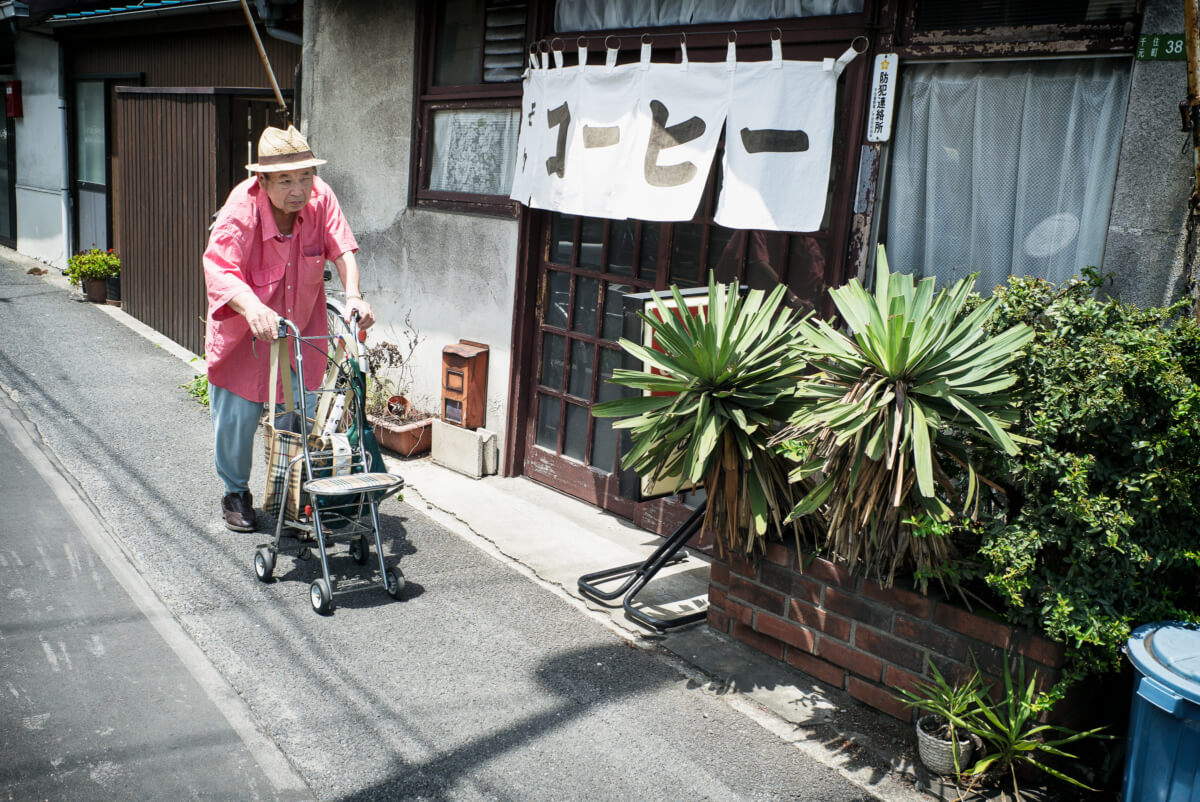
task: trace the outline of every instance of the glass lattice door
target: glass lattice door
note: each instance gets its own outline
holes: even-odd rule
[[[731,230],[716,225],[705,215],[690,223],[657,223],[628,220],[612,221],[554,213],[546,216],[538,269],[537,338],[530,418],[527,425],[524,472],[530,477],[660,531],[668,530],[675,519],[686,514],[680,501],[659,501],[652,512],[633,500],[628,480],[622,495],[619,471],[621,433],[613,430],[611,420],[592,417],[591,405],[618,397],[625,390],[606,381],[625,356],[617,342],[622,334],[622,296],[673,285],[688,287],[705,285],[710,270],[722,281],[769,289],[783,282],[789,289],[789,302],[796,307],[814,309],[825,294],[828,265],[828,235]]]

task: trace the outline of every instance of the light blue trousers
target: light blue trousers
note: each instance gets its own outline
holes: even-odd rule
[[[247,400],[224,388],[210,385],[209,396],[214,438],[214,460],[217,473],[224,485],[225,493],[239,493],[249,489],[255,438],[258,426],[265,404]],[[304,395],[308,413],[311,417],[316,410],[317,394],[309,392]],[[293,375],[294,392],[299,393],[299,384],[297,378]],[[278,404],[277,411],[282,412],[282,404]]]

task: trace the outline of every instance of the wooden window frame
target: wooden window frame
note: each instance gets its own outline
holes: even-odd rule
[[[505,195],[436,191],[428,188],[432,154],[432,118],[435,111],[465,109],[520,109],[523,83],[519,81],[490,83],[479,83],[459,85],[435,86],[433,80],[435,68],[437,21],[440,3],[423,3],[419,12],[417,49],[419,62],[414,90],[413,158],[414,168],[410,173],[409,207],[472,213],[515,219],[520,215],[520,205]],[[539,0],[530,0],[527,7],[526,38],[545,28],[541,25],[546,5]]]
[[[882,36],[880,52],[895,52],[905,59],[954,59],[975,60],[988,58],[1061,56],[1126,52],[1132,52],[1135,46],[1142,13],[1140,2],[1134,20],[1111,23],[1081,24],[1055,24],[931,30],[916,30],[917,8],[922,0],[900,0],[891,34]]]

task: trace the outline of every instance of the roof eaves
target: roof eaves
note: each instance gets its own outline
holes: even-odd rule
[[[240,5],[240,0],[159,0],[110,8],[85,11],[60,13],[50,17],[44,21],[52,27],[62,27],[83,24],[103,22],[116,22],[151,17],[209,12],[223,10]]]

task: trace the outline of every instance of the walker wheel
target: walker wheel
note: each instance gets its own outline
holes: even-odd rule
[[[256,552],[254,558],[254,566],[255,572],[259,580],[263,582],[268,582],[272,578],[276,557],[275,553],[268,546],[262,546]]]
[[[406,583],[403,573],[397,564],[390,569],[389,574],[386,578],[388,593],[395,599],[401,599]]]
[[[310,601],[315,612],[324,615],[329,613],[333,608],[331,588],[325,579],[321,578],[314,581],[310,587]]]
[[[350,541],[349,548],[350,554],[357,564],[362,565],[367,562],[369,554],[369,543],[364,533],[358,537]]]

